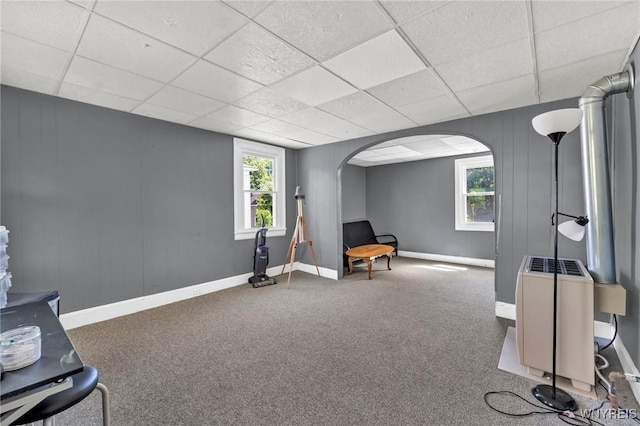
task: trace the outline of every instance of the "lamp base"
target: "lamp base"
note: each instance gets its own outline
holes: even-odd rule
[[[568,393],[563,390],[556,387],[554,397],[554,387],[550,385],[538,385],[531,390],[532,394],[541,402],[552,409],[560,411],[568,411],[575,412],[578,408],[577,404],[575,401]]]

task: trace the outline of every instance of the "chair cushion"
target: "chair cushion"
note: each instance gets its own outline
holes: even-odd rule
[[[343,223],[343,243],[347,245],[350,248],[356,247],[361,245],[370,244],[376,244],[378,243],[371,225],[368,220],[364,220],[360,221]]]
[[[77,373],[72,376],[73,384],[71,388],[50,396],[38,404],[18,419],[14,424],[21,425],[42,420],[55,415],[65,410],[78,403],[88,396],[96,387],[98,383],[99,377],[97,369],[91,366],[85,366],[82,372]]]

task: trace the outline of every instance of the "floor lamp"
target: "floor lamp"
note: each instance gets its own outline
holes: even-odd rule
[[[577,411],[577,405],[574,399],[566,392],[556,387],[557,324],[558,292],[558,220],[555,220],[554,229],[554,256],[553,279],[553,336],[552,385],[538,385],[532,389],[532,394],[544,404],[556,410],[563,411]],[[558,162],[559,145],[564,135],[577,128],[581,121],[583,114],[581,110],[577,109],[563,109],[547,112],[532,118],[532,125],[538,133],[549,138],[554,145],[555,151],[554,184],[555,182],[555,218],[558,219],[559,214],[558,207]]]

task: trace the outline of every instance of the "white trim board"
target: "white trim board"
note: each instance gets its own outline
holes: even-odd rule
[[[472,258],[455,256],[415,252],[399,250],[398,252],[398,256],[405,257],[428,260],[450,263],[461,264],[491,268],[495,268],[495,261],[493,260]]]
[[[619,335],[614,342],[613,346],[620,361],[624,372],[635,375],[640,375],[640,373]],[[495,302],[495,316],[516,321],[515,304],[511,304],[502,302]],[[608,323],[600,321],[594,321],[594,336],[609,339],[613,338],[614,332],[614,327]],[[640,404],[640,383],[634,382],[628,383],[636,399]]]
[[[67,330],[107,320],[176,302],[223,290],[248,283],[248,279],[254,274],[246,273],[244,274],[164,292],[121,301],[67,313],[60,315],[60,320],[63,326]],[[315,266],[302,263],[294,262],[292,269],[316,275],[317,273]],[[338,280],[338,272],[334,270],[319,267],[321,277]],[[267,274],[271,276],[279,275],[283,269],[283,265],[267,268]],[[283,270],[286,274],[289,270],[288,263]]]

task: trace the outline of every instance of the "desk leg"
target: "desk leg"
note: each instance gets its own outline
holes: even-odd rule
[[[363,260],[367,263],[368,271],[368,279],[371,280],[372,278],[371,274],[372,268],[372,262],[371,258],[363,258]]]
[[[392,254],[387,254],[388,260],[387,264],[388,270],[391,270],[390,263],[392,256]]]
[[[353,258],[349,256],[348,257],[348,275],[351,275],[352,273],[352,268]]]

